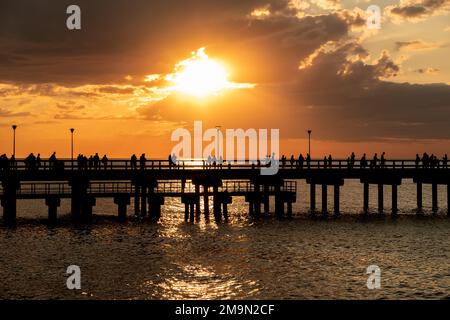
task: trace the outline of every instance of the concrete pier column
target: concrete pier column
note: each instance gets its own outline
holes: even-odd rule
[[[364,183],[363,186],[363,209],[364,213],[368,214],[369,204],[369,185],[368,183]]]
[[[96,204],[96,198],[92,196],[88,195],[87,194],[82,204],[81,213],[81,220],[84,222],[90,222],[92,219],[93,212],[93,208]]]
[[[310,212],[314,214],[316,210],[316,185],[313,183],[311,183],[310,186]]]
[[[278,218],[279,218],[283,217],[284,213],[284,204],[281,197],[281,189],[279,184],[276,184],[275,187],[275,213]]]
[[[73,219],[78,220],[80,219],[85,220],[86,216],[90,220],[90,209],[92,212],[92,207],[90,204],[91,200],[87,193],[87,190],[90,182],[86,179],[80,178],[82,179],[75,179],[68,182],[71,187],[71,212]]]
[[[255,214],[256,216],[260,216],[261,212],[261,198],[260,185],[259,183],[255,183],[254,188],[255,202],[254,200],[255,210]]]
[[[120,222],[122,222],[126,221],[127,215],[127,207],[130,203],[130,197],[131,196],[123,194],[125,195],[118,195],[114,197],[114,202],[118,207],[118,218]]]
[[[200,217],[200,186],[201,185],[197,184],[195,186],[195,205],[195,213],[197,218]]]
[[[269,188],[268,184],[264,184],[263,190],[264,196],[264,213],[267,214],[269,213],[270,207],[269,192]]]
[[[220,195],[218,191],[218,187],[219,186],[215,185],[213,187],[213,210],[216,221],[221,219],[221,202]]]
[[[290,218],[292,217],[292,203],[293,202],[289,201],[287,203],[287,217]]]
[[[228,205],[225,201],[223,204],[223,212],[224,220],[227,221],[228,221]]]
[[[195,220],[194,202],[195,201],[191,201],[189,204],[189,220],[190,222],[194,222]]]
[[[204,211],[205,219],[208,219],[209,217],[209,203],[208,188],[205,184],[203,187],[204,193]]]
[[[432,186],[432,209],[433,213],[436,213],[438,210],[438,185],[435,183],[433,183]]]
[[[340,186],[336,184],[335,186],[334,184],[334,213],[335,215],[339,215],[340,211]]]
[[[17,201],[16,199],[17,195],[17,191],[20,186],[20,182],[12,178],[7,179],[2,182],[3,190],[4,193],[1,202],[3,209],[3,220],[6,225],[14,225],[16,221],[17,209]]]
[[[398,194],[397,189],[398,191],[398,186],[395,184],[393,184],[392,187],[392,214],[395,215],[398,213]]]
[[[328,189],[326,184],[322,184],[322,214],[326,214],[328,213],[327,202],[327,197],[328,199],[327,193],[327,189]]]
[[[447,215],[450,216],[450,184],[447,184]]]
[[[423,200],[422,191],[422,184],[421,182],[417,182],[416,184],[417,192],[416,194],[417,198],[417,209],[421,210],[423,207],[423,203],[422,198]]]
[[[141,199],[140,197],[141,202],[140,215],[141,217],[145,217],[147,214],[147,188],[149,188],[145,185],[144,184],[141,188]]]
[[[48,209],[48,218],[49,222],[53,223],[56,222],[57,218],[57,209],[60,205],[60,198],[58,197],[47,197],[45,200],[45,204],[47,205]]]
[[[185,206],[184,218],[185,222],[187,222],[189,218],[189,205],[186,201],[184,204]]]
[[[378,184],[378,210],[381,214],[383,212],[384,208],[384,191],[383,184]]]
[[[140,188],[139,184],[136,183],[134,187],[135,187],[134,194],[134,210],[135,216],[139,216],[140,214]]]
[[[249,201],[249,214],[250,216],[254,216],[254,208],[253,201]]]

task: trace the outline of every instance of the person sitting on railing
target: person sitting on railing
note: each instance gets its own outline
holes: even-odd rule
[[[146,160],[145,153],[141,153],[143,154],[141,155],[139,160],[140,164],[141,171],[142,170],[144,170],[146,165]]]
[[[367,164],[366,153],[364,153],[360,160],[360,167],[361,169],[365,169],[367,166]]]
[[[298,167],[301,171],[303,169],[304,159],[303,155],[301,154],[300,153],[298,160]]]
[[[418,169],[420,165],[420,161],[421,161],[420,157],[417,153],[416,155],[415,162],[415,168]]]
[[[137,169],[137,156],[134,154],[133,154],[130,159],[130,165],[131,169]]]
[[[101,160],[102,163],[105,170],[107,169],[108,162],[108,158],[107,158],[106,154],[104,154]]]
[[[447,169],[448,167],[448,158],[446,153],[443,157],[442,163],[442,167],[443,169]]]

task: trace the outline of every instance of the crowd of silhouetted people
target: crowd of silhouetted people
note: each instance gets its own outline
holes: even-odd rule
[[[364,153],[358,161],[353,151],[345,160],[334,160],[331,154],[325,157],[321,160],[312,160],[308,152],[305,157],[301,153],[297,158],[292,154],[289,159],[283,154],[279,161],[282,168],[290,167],[298,169],[311,168],[345,168],[352,169],[356,168],[363,169],[387,168],[386,161],[387,161],[385,151],[379,157],[376,152],[371,159]],[[114,166],[105,154],[101,159],[98,153],[88,156],[79,154],[75,160],[69,161],[58,160],[54,151],[47,161],[43,161],[40,154],[35,155],[31,153],[21,161],[27,170],[37,170],[41,169],[60,170],[67,168],[82,170],[106,170]],[[448,158],[447,153],[440,159],[433,154],[422,153],[423,155],[416,154],[415,163],[415,168],[448,168]],[[145,169],[148,161],[144,152],[139,158],[134,153],[126,164],[124,169]],[[0,170],[6,170],[12,168],[16,168],[18,163],[12,155],[9,159],[4,153],[0,157]],[[221,157],[210,156],[202,161],[203,168],[207,168],[221,166],[227,162]],[[177,159],[175,154],[168,155],[168,165],[169,169],[173,168],[180,165],[181,161]],[[275,160],[275,153],[261,161],[255,161],[259,166],[263,165],[268,166]],[[391,167],[397,166],[391,160]],[[158,162],[160,167],[161,161]]]

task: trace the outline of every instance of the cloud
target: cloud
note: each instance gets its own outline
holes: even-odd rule
[[[406,50],[410,51],[415,50],[413,51],[420,50],[426,50],[435,49],[441,47],[441,45],[436,43],[425,42],[421,40],[414,40],[412,41],[399,41],[395,43],[397,51],[398,50]]]
[[[415,70],[415,72],[422,74],[435,74],[439,72],[440,70],[435,68],[429,67],[427,68],[420,68]]]
[[[31,113],[29,112],[14,112],[0,108],[0,117],[26,117],[31,115]]]
[[[422,21],[430,16],[442,15],[448,13],[450,10],[450,0],[401,0],[399,5],[387,6],[385,9],[385,14],[391,18],[393,22],[398,23],[405,21],[409,21],[413,22]]]

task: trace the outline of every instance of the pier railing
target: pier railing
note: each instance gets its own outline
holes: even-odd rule
[[[264,161],[242,160],[225,160],[222,162],[209,162],[205,160],[197,159],[187,159],[177,160],[175,163],[168,160],[149,159],[142,163],[124,159],[113,159],[102,162],[91,162],[80,164],[75,160],[63,159],[52,161],[47,159],[32,163],[28,163],[23,159],[18,159],[14,161],[3,161],[0,165],[0,171],[13,170],[91,170],[202,170],[209,170],[246,169],[255,169],[269,166],[271,164]],[[279,168],[288,170],[319,169],[362,169],[366,170],[377,169],[448,169],[447,161],[439,160],[426,166],[420,161],[400,159],[390,159],[385,161],[368,159],[367,161],[338,159],[330,161],[320,160],[303,161],[286,159],[286,161],[276,160]]]

